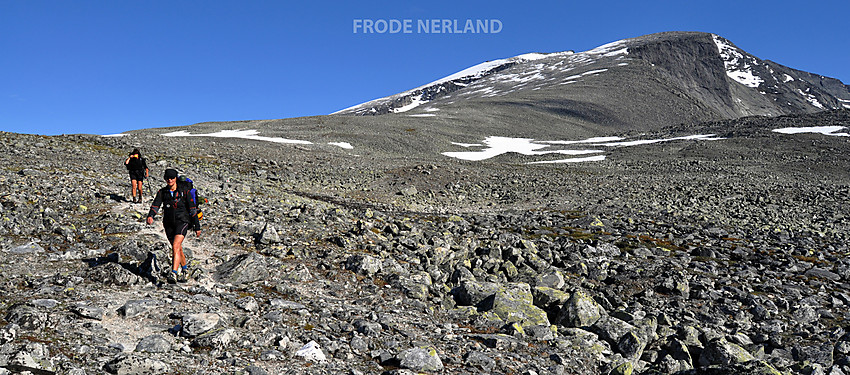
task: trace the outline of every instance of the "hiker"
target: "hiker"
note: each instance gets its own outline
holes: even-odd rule
[[[182,244],[191,225],[197,237],[201,234],[200,224],[197,214],[197,205],[186,187],[177,183],[178,173],[175,169],[166,169],[164,176],[167,185],[158,190],[146,219],[148,225],[153,224],[153,219],[162,205],[163,224],[168,240],[172,247],[172,271],[168,273],[167,278],[168,283],[184,282],[188,280],[189,275],[188,262],[183,250]]]
[[[131,180],[133,203],[142,203],[143,180],[148,177],[149,171],[145,160],[141,155],[139,149],[135,148],[128,156],[124,163],[128,171]],[[137,201],[136,194],[138,189],[138,199]]]

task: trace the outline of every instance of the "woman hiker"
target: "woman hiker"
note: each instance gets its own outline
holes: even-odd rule
[[[124,163],[128,171],[131,180],[133,203],[142,203],[143,180],[148,177],[149,171],[144,158],[142,157],[138,148],[136,148],[128,156]],[[136,193],[138,189],[138,201]]]
[[[183,251],[182,244],[188,232],[190,225],[198,238],[201,234],[200,223],[197,214],[197,204],[187,190],[180,188],[177,181],[178,173],[173,169],[166,169],[164,176],[167,185],[157,191],[146,220],[147,225],[153,224],[153,219],[162,205],[163,208],[163,224],[168,240],[172,247],[173,260],[172,265],[172,271],[168,273],[167,278],[168,283],[184,282],[188,280],[189,272],[187,259]]]

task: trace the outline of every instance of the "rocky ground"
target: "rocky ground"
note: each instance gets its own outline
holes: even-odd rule
[[[123,137],[76,135],[48,137],[0,132],[0,373],[47,374],[210,374],[411,374],[415,373],[584,374],[850,374],[848,223],[850,186],[847,138],[819,135],[782,135],[769,129],[789,126],[850,125],[847,110],[773,119],[761,118],[665,129],[651,136],[714,132],[727,139],[708,142],[676,142],[614,150],[605,161],[570,165],[526,165],[523,156],[507,155],[483,162],[462,162],[432,155],[250,141],[202,138],[167,138],[147,130]],[[147,204],[131,204],[123,157],[136,146],[148,159],[155,187],[165,167],[175,167],[192,178],[207,198],[201,238],[189,235],[186,245],[196,277],[187,283],[167,284],[161,274],[171,262],[161,225],[144,225]]]

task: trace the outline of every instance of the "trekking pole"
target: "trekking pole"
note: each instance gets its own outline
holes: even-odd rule
[[[144,183],[147,187],[147,191],[150,197],[153,193],[152,192],[152,189],[149,182],[150,181],[149,176],[146,176],[144,180]]]

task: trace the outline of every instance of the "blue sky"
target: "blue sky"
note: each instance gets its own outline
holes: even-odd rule
[[[850,1],[643,1],[404,1],[172,1],[0,0],[0,131],[54,135],[66,133],[112,134],[135,129],[183,125],[207,121],[266,119],[321,115],[419,86],[481,62],[532,52],[584,51],[612,41],[663,31],[701,31],[719,34],[755,56],[850,83],[850,45],[847,41],[846,19],[850,13]],[[419,33],[418,21],[433,20],[497,20],[502,29],[497,33]],[[355,33],[355,20],[411,20],[411,33]]]

